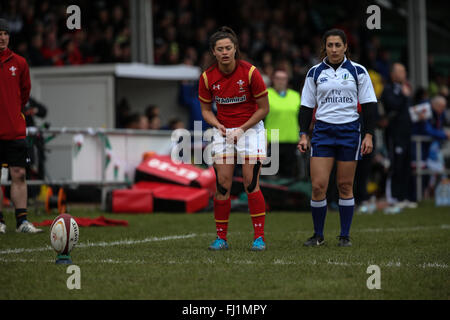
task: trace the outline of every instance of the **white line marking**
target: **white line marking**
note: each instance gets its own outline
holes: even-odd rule
[[[94,260],[90,259],[75,261],[79,264],[173,264],[177,265],[200,264],[216,264],[215,259],[208,258],[204,260],[188,260],[178,261],[173,259],[166,261],[159,261],[131,260],[106,259]],[[363,262],[357,262],[335,261],[328,259],[324,261],[311,260],[307,261],[296,261],[290,260],[276,259],[270,262],[265,265],[330,265],[346,267],[362,266],[375,264],[373,261]],[[398,268],[403,267],[417,267],[425,269],[429,268],[434,269],[448,269],[448,264],[437,262],[426,262],[415,265],[402,263],[399,261],[389,261],[384,263],[375,263],[381,267],[394,267]],[[26,259],[18,258],[12,259],[0,258],[0,263],[40,263],[54,263],[54,260],[50,259],[45,259],[41,260],[35,259]],[[239,265],[246,264],[261,264],[260,260],[256,261],[248,260],[232,260],[228,258],[227,263]],[[221,261],[216,263],[224,263]]]
[[[97,247],[104,247],[122,245],[132,245],[145,243],[152,242],[172,240],[185,239],[192,238],[198,236],[195,234],[188,234],[186,235],[179,235],[160,237],[156,237],[146,238],[138,240],[128,239],[116,241],[108,242],[83,242],[76,245],[76,248]],[[51,246],[48,245],[44,247],[32,248],[24,248],[8,249],[0,251],[0,254],[13,254],[35,252],[53,250]]]
[[[105,247],[121,245],[132,245],[160,241],[176,240],[181,239],[186,239],[195,237],[214,236],[214,233],[206,233],[202,234],[193,234],[146,238],[138,240],[130,239],[108,242],[84,242],[77,244],[76,248],[99,247]],[[450,225],[442,224],[444,225],[432,226],[400,227],[398,228],[377,228],[357,229],[351,231],[355,233],[378,232],[405,232],[426,230],[433,229],[450,229]],[[53,251],[52,247],[48,245],[43,247],[31,248],[13,248],[0,251],[0,255],[9,254],[15,254],[35,252],[46,251]],[[294,233],[310,233],[310,230],[301,230]],[[233,232],[229,234],[243,234],[243,232]],[[339,232],[337,229],[335,232]],[[332,230],[327,232],[333,232]]]

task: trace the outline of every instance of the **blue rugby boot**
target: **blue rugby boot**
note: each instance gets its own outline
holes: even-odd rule
[[[254,240],[251,250],[254,251],[263,251],[267,248],[266,247],[265,243],[262,237],[261,236]]]
[[[214,241],[208,248],[210,250],[214,250],[216,251],[221,250],[225,250],[229,249],[229,248],[228,244],[226,240],[222,239],[219,237],[217,237]]]

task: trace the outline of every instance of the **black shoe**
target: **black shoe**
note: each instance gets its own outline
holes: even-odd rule
[[[352,246],[352,244],[350,240],[350,237],[348,236],[338,236],[337,238],[339,239],[338,246],[343,247],[348,247]]]
[[[319,236],[315,234],[307,240],[303,245],[306,246],[310,246],[308,247],[315,246],[319,246],[324,244],[324,237]]]

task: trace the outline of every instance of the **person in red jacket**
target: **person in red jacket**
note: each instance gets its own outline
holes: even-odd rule
[[[9,40],[9,28],[8,23],[5,19],[0,19],[0,163],[2,167],[9,167],[11,179],[11,199],[14,204],[16,220],[16,231],[24,233],[35,233],[43,231],[36,228],[27,219],[27,197],[26,170],[27,164],[30,160],[28,155],[26,141],[26,123],[22,110],[29,98],[31,86],[28,64],[24,58],[14,53],[8,48]],[[2,199],[3,195],[0,191],[0,233],[6,233],[6,226],[3,218],[2,207]]]

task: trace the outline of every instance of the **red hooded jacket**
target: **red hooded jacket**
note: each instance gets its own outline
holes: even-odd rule
[[[14,53],[7,48],[2,52],[0,52],[0,140],[11,140],[24,139],[26,136],[26,125],[25,118],[22,112],[23,107],[25,106],[29,98],[31,85],[29,70],[28,64],[24,58]]]

